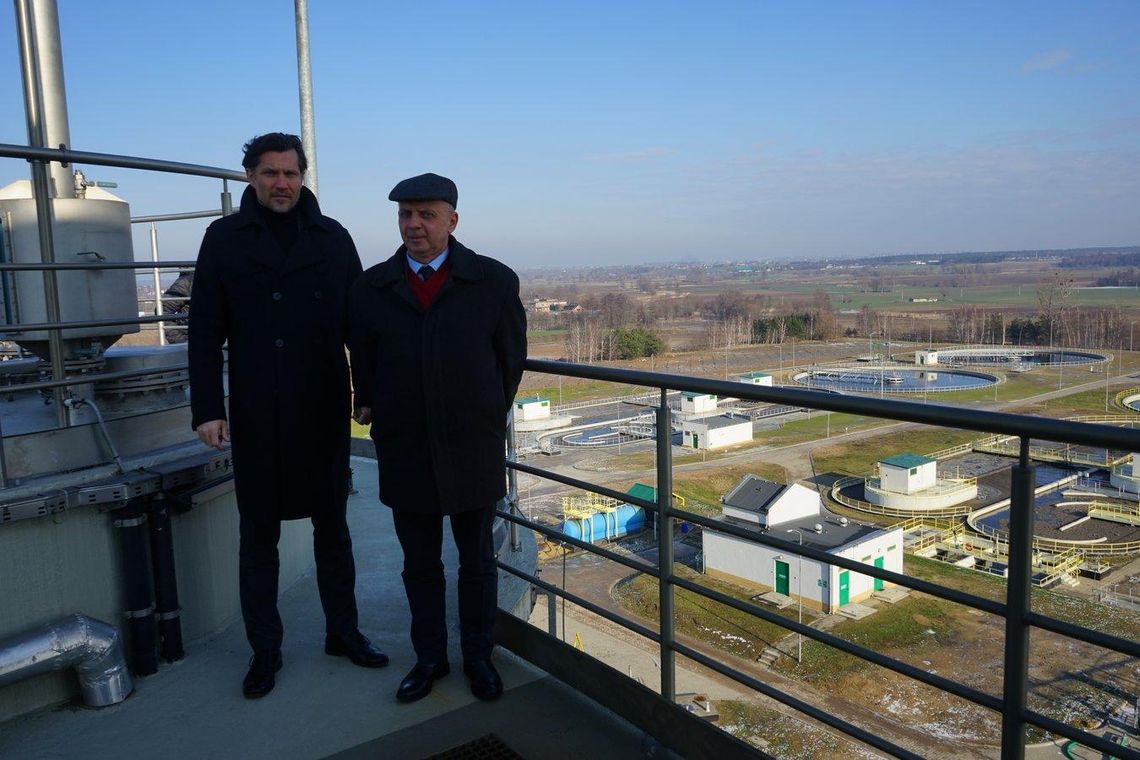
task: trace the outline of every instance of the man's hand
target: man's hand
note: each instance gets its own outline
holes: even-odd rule
[[[354,413],[353,418],[358,424],[366,426],[370,424],[372,420],[371,407],[358,407]]]
[[[219,450],[223,449],[223,442],[228,442],[230,439],[227,420],[212,420],[200,424],[196,429],[199,439],[205,444]]]

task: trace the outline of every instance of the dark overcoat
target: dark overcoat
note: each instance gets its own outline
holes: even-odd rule
[[[351,235],[336,221],[321,214],[316,198],[304,187],[298,205],[298,237],[286,255],[264,222],[253,188],[246,188],[239,213],[215,221],[207,228],[198,256],[189,319],[189,361],[193,426],[215,419],[229,419],[238,506],[242,515],[256,520],[301,518],[331,507],[347,497],[351,396],[346,352],[348,291],[362,269]],[[229,415],[223,399],[223,344],[228,341]]]
[[[371,434],[378,456],[380,501],[396,510],[448,514],[489,507],[505,495],[505,449],[506,419],[522,376],[526,352],[526,322],[516,273],[498,261],[475,253],[451,237],[449,243],[449,277],[428,309],[422,309],[407,280],[406,248],[401,246],[392,258],[367,270],[353,287],[351,298],[351,347],[356,407],[372,408]]]

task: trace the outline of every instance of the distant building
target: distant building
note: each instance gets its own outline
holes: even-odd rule
[[[711,450],[745,442],[752,441],[752,422],[750,418],[730,415],[719,415],[682,421],[682,445],[690,448]]]
[[[934,486],[937,478],[937,460],[914,454],[905,453],[889,457],[878,462],[882,487],[886,491],[908,495]]]
[[[935,365],[939,364],[939,354],[938,350],[931,349],[927,350],[917,350],[915,353],[915,362],[917,365],[926,366]]]
[[[936,460],[928,457],[905,453],[886,458],[878,462],[879,478],[867,478],[864,483],[864,499],[873,504],[920,513],[925,510],[939,510],[962,504],[976,498],[978,491],[976,478],[938,477]]]
[[[721,521],[728,525],[785,542],[786,546],[767,546],[709,528],[702,530],[702,544],[705,573],[739,584],[768,589],[786,597],[799,598],[805,606],[830,613],[893,585],[885,581],[798,555],[796,551],[801,545],[898,573],[903,573],[903,533],[901,528],[882,529],[825,512],[818,494],[797,484],[787,486],[766,481],[754,475],[747,475],[723,497],[724,506]]]
[[[769,373],[758,371],[754,371],[738,375],[738,381],[743,383],[771,387],[773,384],[773,378]]]
[[[531,311],[538,313],[546,313],[562,311],[567,306],[567,302],[563,300],[551,299],[544,299],[536,298],[531,303]]]
[[[526,421],[550,417],[550,403],[549,399],[537,395],[523,398],[516,398],[514,403],[516,420],[522,420]]]
[[[819,514],[821,507],[820,497],[818,493],[799,484],[785,485],[772,482],[750,474],[744,476],[739,483],[722,497],[724,515],[765,528],[781,523]]]
[[[908,299],[910,303],[931,303],[938,302],[939,298],[927,297],[911,297]]]
[[[682,391],[681,412],[689,414],[715,411],[717,408],[718,398],[716,395]]]

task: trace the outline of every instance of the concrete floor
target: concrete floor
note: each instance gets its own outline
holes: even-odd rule
[[[669,755],[641,732],[503,649],[496,650],[495,660],[507,687],[503,699],[493,704],[473,699],[460,669],[454,586],[456,558],[450,538],[445,538],[445,561],[449,578],[452,674],[438,682],[431,696],[409,706],[395,702],[397,684],[415,662],[408,638],[409,616],[400,576],[402,556],[392,529],[391,512],[378,502],[376,462],[353,460],[358,494],[350,498],[349,515],[357,567],[357,592],[361,630],[392,657],[390,666],[373,671],[323,653],[323,618],[312,571],[281,595],[280,608],[286,631],[283,652],[284,665],[273,693],[255,702],[242,698],[240,684],[250,656],[240,621],[209,640],[189,642],[184,661],[162,666],[156,675],[136,680],[136,691],[121,704],[97,710],[72,704],[0,724],[0,757],[12,759],[163,757],[174,758],[419,758],[455,747],[492,732],[523,757],[664,757]]]

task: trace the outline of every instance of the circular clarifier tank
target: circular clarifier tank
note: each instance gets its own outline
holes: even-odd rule
[[[798,374],[794,378],[796,383],[810,388],[847,393],[868,393],[915,394],[967,390],[991,386],[999,381],[998,377],[989,373],[959,369],[901,368],[894,366],[859,366],[809,370]]]

